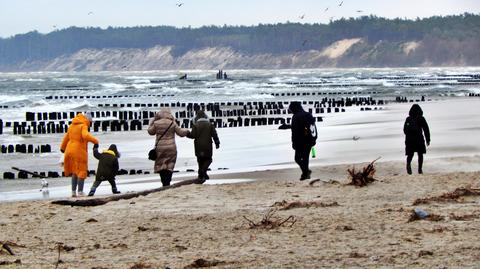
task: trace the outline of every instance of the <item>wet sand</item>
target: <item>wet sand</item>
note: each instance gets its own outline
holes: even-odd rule
[[[16,255],[12,257],[3,251],[0,255],[0,262],[20,260],[22,264],[10,264],[1,268],[55,268],[58,258],[58,245],[62,243],[59,268],[181,268],[185,268],[200,259],[216,263],[216,268],[457,268],[478,268],[480,244],[476,239],[480,229],[479,196],[466,197],[462,202],[435,203],[416,206],[411,205],[415,199],[444,193],[465,186],[480,188],[479,175],[480,156],[426,160],[424,175],[405,175],[403,162],[378,162],[376,182],[362,188],[349,186],[346,170],[353,165],[312,166],[314,177],[323,180],[312,185],[298,181],[299,169],[289,169],[217,175],[213,178],[255,178],[254,182],[223,185],[190,185],[133,199],[109,203],[103,206],[83,208],[53,205],[48,201],[0,203],[0,241],[9,241],[19,245],[11,247]],[[274,208],[278,209],[271,218],[281,221],[291,216],[296,221],[273,229],[251,228],[248,219],[258,224],[268,211]],[[408,222],[411,210],[416,207],[446,218],[440,221],[423,220]],[[325,206],[281,210],[273,204],[284,201],[320,202]],[[458,216],[471,215],[465,220],[456,220],[451,214]],[[366,164],[355,164],[358,169]]]

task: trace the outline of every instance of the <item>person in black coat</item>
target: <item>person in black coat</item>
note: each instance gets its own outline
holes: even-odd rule
[[[99,160],[98,167],[96,173],[96,177],[88,196],[93,196],[97,188],[101,183],[103,181],[107,180],[111,185],[113,194],[117,194],[121,192],[117,190],[115,181],[115,177],[118,173],[119,167],[118,159],[120,155],[115,144],[110,145],[109,150],[105,150],[101,153],[99,153],[98,148],[98,143],[93,148],[94,153],[94,157]]]
[[[292,135],[292,147],[295,151],[295,161],[299,166],[302,172],[300,180],[310,179],[311,174],[311,170],[309,170],[309,159],[311,148],[315,145],[316,133],[315,121],[312,115],[303,109],[300,102],[291,102],[289,106],[289,111],[293,114],[292,119],[291,127]]]
[[[428,146],[430,145],[430,132],[428,124],[423,116],[423,112],[421,108],[418,104],[413,104],[409,112],[409,116],[406,118],[404,126],[405,142],[405,153],[407,157],[407,161],[406,168],[408,174],[412,174],[411,162],[413,158],[414,153],[417,152],[418,158],[418,173],[421,174],[423,173],[423,156],[426,152],[425,141]]]
[[[198,168],[198,179],[197,183],[202,184],[209,178],[207,172],[209,167],[212,162],[213,150],[212,143],[214,143],[217,150],[220,146],[220,142],[214,125],[210,122],[206,113],[202,110],[198,110],[195,117],[191,132],[186,136],[194,140],[195,154],[197,158]]]

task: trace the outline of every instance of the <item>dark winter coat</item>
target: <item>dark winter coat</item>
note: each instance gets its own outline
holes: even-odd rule
[[[419,106],[415,104],[410,110],[409,115],[406,119],[404,124],[405,144],[405,154],[410,155],[416,152],[420,154],[425,154],[426,150],[425,141],[430,145],[430,132],[428,124],[423,116],[423,112]]]
[[[209,119],[203,111],[198,111],[195,120],[196,120],[188,137],[194,139],[195,156],[200,157],[210,157],[211,158],[213,154],[212,145],[212,139],[218,149],[220,142],[214,125],[210,123]]]
[[[186,136],[189,132],[189,130],[180,128],[175,121],[175,119],[171,113],[169,109],[164,108],[157,112],[154,118],[150,122],[148,129],[148,134],[157,136],[155,142],[159,141],[156,145],[157,158],[154,165],[154,172],[158,173],[162,170],[166,170],[173,171],[176,162],[177,156],[177,150],[175,140],[175,134],[176,134],[182,137]],[[168,130],[163,137],[159,140],[160,136],[168,129]],[[173,124],[170,126],[171,122]]]
[[[302,150],[309,149],[315,145],[315,141],[311,141],[311,140],[307,138],[306,133],[312,124],[315,124],[315,121],[312,115],[304,110],[299,102],[292,102],[289,107],[290,112],[293,114],[292,119],[291,127],[292,135],[292,148],[295,150]]]
[[[94,147],[94,151],[93,153],[95,158],[99,160],[95,180],[98,181],[104,181],[114,179],[118,172],[119,168],[119,161],[118,163],[119,154],[117,150],[115,145],[111,145],[108,150],[104,150],[101,154],[98,150],[98,147]]]

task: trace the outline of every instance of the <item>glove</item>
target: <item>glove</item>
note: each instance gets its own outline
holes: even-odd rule
[[[216,149],[219,149],[220,145],[221,144],[216,144]]]

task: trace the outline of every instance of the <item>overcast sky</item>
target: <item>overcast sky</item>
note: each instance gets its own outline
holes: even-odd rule
[[[340,7],[341,0],[181,0],[177,1],[169,0],[0,0],[0,37],[6,37],[35,30],[44,33],[73,26],[85,27],[90,26],[105,28],[109,26],[169,25],[180,27],[197,27],[205,25],[256,25],[260,23],[296,22],[309,23],[327,23],[331,18],[336,19],[343,17],[354,17],[371,14],[383,17],[393,18],[397,17],[404,18],[428,17],[434,15],[448,15],[461,14],[465,12],[480,14],[480,0],[344,0]],[[176,5],[180,3],[184,3],[180,7]]]

